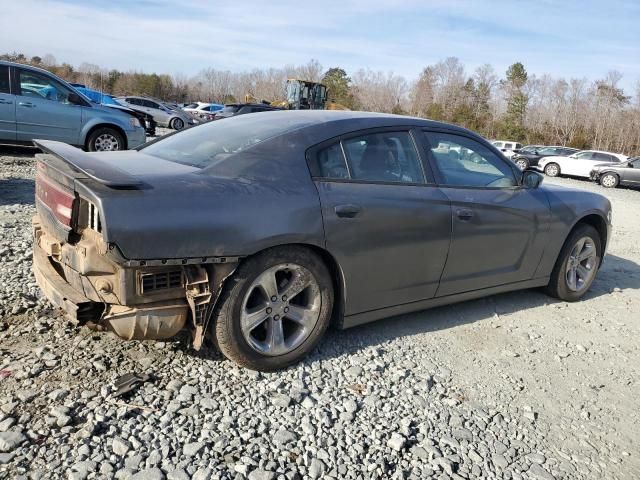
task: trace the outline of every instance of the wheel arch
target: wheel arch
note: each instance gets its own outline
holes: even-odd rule
[[[128,149],[127,135],[123,129],[117,125],[109,123],[99,123],[92,126],[86,133],[83,140],[83,145],[85,149],[88,149],[88,141],[90,137],[93,132],[100,128],[110,128],[118,132],[122,136],[124,143],[124,150]]]
[[[311,243],[283,243],[279,244],[275,244],[252,253],[243,258],[240,263],[249,258],[271,249],[294,246],[306,248],[318,255],[329,270],[334,288],[334,302],[331,320],[331,325],[339,329],[343,328],[343,320],[345,308],[346,296],[346,285],[343,272],[337,260],[329,251],[322,247]]]
[[[614,170],[608,169],[604,169],[599,175],[599,183],[601,183],[601,180],[603,176],[608,175],[612,175],[616,177],[618,181],[618,185],[620,183],[621,179],[621,177],[619,173]]]
[[[572,227],[567,235],[567,239],[571,234],[578,226],[586,224],[591,226],[595,228],[599,235],[601,240],[602,252],[606,251],[607,244],[609,235],[607,222],[600,213],[590,213],[583,216],[576,221]]]

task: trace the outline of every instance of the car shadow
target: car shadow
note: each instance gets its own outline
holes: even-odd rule
[[[18,204],[34,204],[35,183],[33,179],[16,176],[11,176],[7,178],[0,178],[0,206]],[[0,146],[0,162],[3,166],[7,166],[11,171],[11,166],[15,165],[19,167],[33,167],[32,159],[40,151],[32,147],[10,146],[3,146]],[[14,175],[20,175],[17,171]]]
[[[40,150],[32,146],[20,146],[4,145],[0,145],[0,157],[6,156],[24,158],[32,158],[38,153],[40,153]]]
[[[492,320],[502,315],[508,315],[522,310],[564,302],[550,297],[541,289],[531,289],[494,295],[480,299],[468,301],[388,318],[341,331],[333,329],[329,331],[315,352],[306,359],[305,363],[347,355],[374,346],[378,346],[397,338],[449,329],[472,323]],[[613,255],[607,255],[600,271],[590,290],[585,296],[583,302],[605,295],[611,295],[614,289],[627,290],[640,290],[640,265],[627,259]]]
[[[6,178],[4,179],[0,179],[0,206],[19,204],[34,204],[35,188],[35,183],[33,179],[17,178]]]

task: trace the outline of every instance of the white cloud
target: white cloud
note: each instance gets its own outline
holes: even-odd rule
[[[640,40],[637,25],[640,15],[640,6],[632,2],[611,0],[603,7],[601,2],[497,0],[493,1],[395,0],[328,0],[314,4],[281,0],[220,2],[152,0],[143,4],[126,1],[72,3],[68,0],[23,0],[3,5],[3,27],[0,31],[2,51],[20,51],[30,55],[53,53],[58,59],[77,64],[86,61],[111,68],[193,74],[206,67],[239,70],[303,63],[315,57],[325,66],[341,66],[351,71],[361,67],[377,70],[393,70],[410,78],[416,77],[424,66],[448,56],[458,56],[470,68],[490,62],[501,73],[511,63],[521,60],[532,73],[595,78],[604,76],[608,70],[617,69],[624,73],[625,87],[640,79]]]

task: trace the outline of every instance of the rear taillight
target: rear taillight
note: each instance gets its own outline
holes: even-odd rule
[[[45,169],[43,165],[38,163],[36,178],[36,198],[49,209],[57,220],[64,225],[68,227],[72,227],[73,209],[75,199],[73,193],[58,185],[45,176]]]

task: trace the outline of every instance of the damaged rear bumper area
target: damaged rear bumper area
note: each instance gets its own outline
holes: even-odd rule
[[[190,307],[185,294],[182,270],[173,289],[168,288],[155,295],[148,295],[141,299],[135,285],[149,285],[149,277],[153,282],[155,288],[161,279],[170,279],[169,272],[154,273],[158,279],[133,269],[126,269],[108,260],[96,250],[100,249],[99,239],[84,238],[74,245],[59,243],[43,229],[36,216],[33,222],[34,244],[33,262],[36,281],[48,300],[61,309],[73,320],[93,328],[112,331],[124,339],[165,339],[173,336],[185,327],[190,313]],[[123,300],[131,297],[140,301],[132,305]],[[172,294],[179,298],[166,298]]]

